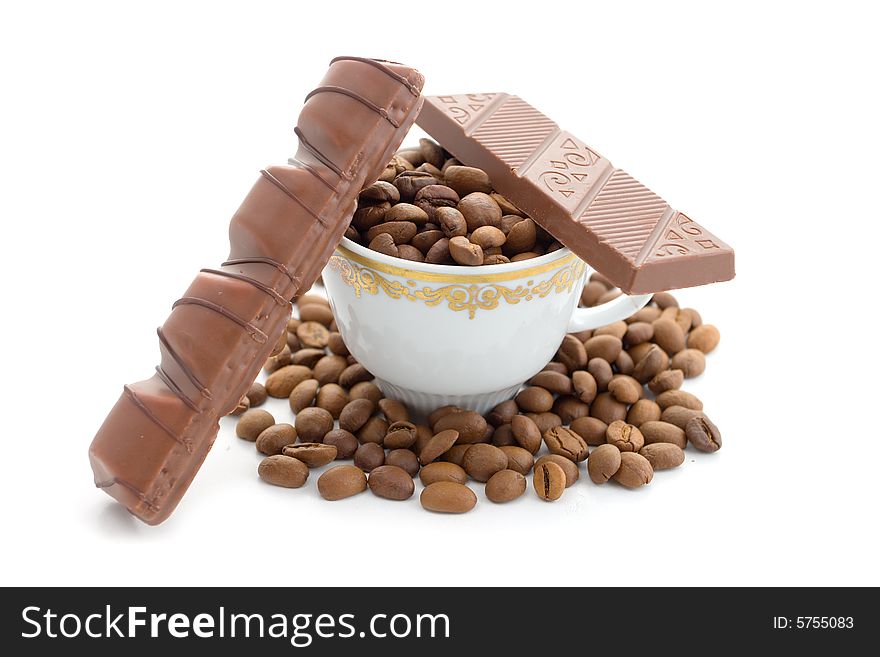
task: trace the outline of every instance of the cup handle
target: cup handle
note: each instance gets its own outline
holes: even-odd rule
[[[640,295],[622,295],[601,305],[593,307],[575,307],[567,329],[568,333],[574,333],[603,326],[625,319],[646,305],[652,299],[653,294],[642,294]]]

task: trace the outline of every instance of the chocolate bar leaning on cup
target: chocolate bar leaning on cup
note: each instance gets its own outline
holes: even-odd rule
[[[96,484],[148,524],[158,524],[172,514],[217,436],[219,419],[234,409],[278,341],[290,314],[290,301],[313,284],[339,241],[355,209],[359,191],[378,177],[412,125],[422,103],[423,76],[414,69],[399,64],[356,57],[334,58],[320,86],[307,95],[295,130],[300,143],[293,165],[266,168],[234,216],[229,229],[231,249],[229,258],[217,268],[203,269],[178,301],[163,326],[158,329],[161,362],[152,378],[124,386],[123,393],[94,438],[89,453]]]
[[[485,170],[497,191],[530,215],[536,222],[626,293],[649,293],[728,280],[734,277],[734,250],[683,213],[673,209],[665,201],[568,132],[519,97],[501,93],[428,96],[416,122],[464,164]]]

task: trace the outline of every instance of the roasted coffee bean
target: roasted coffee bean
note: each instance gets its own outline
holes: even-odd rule
[[[417,456],[434,435],[434,433],[431,428],[423,424],[416,424],[416,441],[410,448]]]
[[[609,392],[605,392],[598,395],[591,406],[591,416],[600,420],[609,425],[616,420],[624,420],[627,413],[627,405],[616,400]]]
[[[583,438],[588,445],[593,446],[604,444],[606,441],[606,433],[608,424],[594,417],[583,417],[573,421],[570,428]]]
[[[589,405],[581,401],[576,397],[569,395],[562,395],[555,400],[552,410],[555,414],[559,416],[562,424],[566,425],[571,423],[575,419],[589,415]]]
[[[621,462],[619,468],[613,477],[615,481],[628,488],[637,488],[643,485],[649,484],[653,477],[653,470],[649,461],[643,456],[637,453],[631,452],[623,452],[621,455]]]
[[[651,302],[656,304],[661,310],[669,307],[678,307],[678,303],[674,296],[667,292],[658,292],[653,295]]]
[[[462,467],[453,463],[438,461],[426,465],[420,470],[419,475],[422,484],[426,486],[439,481],[447,481],[456,483],[465,484],[468,478],[466,473]]]
[[[420,503],[426,510],[443,513],[463,513],[471,510],[477,504],[477,497],[471,489],[462,484],[449,481],[438,481],[425,487],[420,495]]]
[[[542,434],[535,422],[531,419],[523,415],[517,415],[512,418],[511,425],[511,429],[514,437],[518,444],[532,454],[536,453],[540,447],[542,440]]]
[[[690,419],[685,426],[685,433],[688,440],[696,449],[705,452],[714,452],[719,450],[722,445],[721,435],[716,425],[709,420],[705,415],[701,414]]]
[[[507,445],[500,448],[507,458],[507,468],[519,472],[524,475],[530,472],[534,464],[534,458],[529,451],[517,445]]]
[[[653,322],[654,333],[652,341],[663,349],[667,354],[671,356],[685,348],[685,334],[674,320],[662,318]]]
[[[327,470],[318,478],[317,485],[319,493],[325,500],[332,501],[348,498],[367,489],[367,477],[361,469],[352,465],[338,465]]]
[[[395,245],[408,243],[415,235],[418,229],[415,223],[408,221],[389,221],[386,214],[386,221],[370,229],[366,232],[366,237],[370,244],[370,248],[373,248],[374,241],[382,234],[390,235]],[[423,213],[420,209],[416,207],[415,209]]]
[[[379,408],[389,423],[402,422],[409,422],[410,418],[409,413],[405,405],[400,401],[388,398],[384,398],[378,402]]]
[[[634,346],[629,349],[628,352],[633,360],[637,363],[652,349],[660,349],[658,346],[650,342],[646,342]],[[665,355],[661,348],[661,354]],[[667,363],[668,361],[668,355],[667,357]]]
[[[467,225],[464,217],[456,208],[448,207],[438,208],[435,214],[435,218],[438,222],[443,233],[447,238],[462,237],[467,236]]]
[[[511,262],[518,262],[535,258],[540,256],[541,254],[535,251],[529,251],[514,255],[510,259]]]
[[[362,381],[353,385],[349,390],[349,399],[352,401],[358,399],[366,399],[371,401],[375,406],[383,397],[381,390],[373,383],[369,381]],[[350,367],[361,367],[363,366],[357,365]],[[341,381],[345,373],[340,379]]]
[[[416,148],[409,148],[403,149],[397,152],[396,157],[404,158],[409,162],[411,166],[416,167],[424,163],[425,161],[420,149]]]
[[[265,388],[262,383],[254,382],[250,387],[246,395],[250,403],[250,407],[254,407],[259,406],[265,402],[268,396]]]
[[[349,401],[340,413],[339,420],[340,428],[344,429],[350,432],[356,432],[362,427],[373,414],[375,407],[372,401],[368,399],[360,398]]]
[[[426,186],[439,184],[438,179],[428,173],[420,171],[405,171],[396,177],[393,182],[399,193],[401,201],[408,203],[412,201],[419,190]]]
[[[322,349],[327,346],[330,332],[328,328],[322,324],[317,322],[310,322],[306,321],[301,323],[297,329],[297,336],[304,347],[318,348]]]
[[[564,472],[566,477],[566,487],[570,487],[578,480],[580,473],[577,464],[565,457],[555,454],[545,454],[535,462],[534,467],[538,467],[545,462],[553,462],[560,466]]]
[[[605,444],[598,447],[592,452],[587,462],[587,470],[591,480],[597,484],[604,484],[616,474],[621,466],[622,458],[620,450],[613,445]]]
[[[671,443],[657,443],[644,446],[639,453],[647,459],[651,465],[654,471],[669,469],[677,467],[684,462],[685,455],[682,449],[676,445]]]
[[[644,445],[644,438],[640,430],[636,427],[621,420],[610,423],[606,432],[606,442],[616,447],[622,452],[638,452]]]
[[[416,248],[408,244],[402,244],[398,246],[398,257],[407,260],[415,262],[424,262],[424,255]]]
[[[685,448],[687,444],[686,434],[683,429],[671,423],[660,421],[647,421],[639,427],[643,435],[646,445],[661,443],[668,443],[676,445],[681,449]]]
[[[703,403],[697,397],[690,393],[680,390],[669,390],[658,395],[655,402],[663,409],[673,406],[682,406],[689,409],[696,410],[703,410]]]
[[[632,375],[636,379],[641,383],[646,383],[652,379],[668,367],[669,360],[668,357],[660,347],[651,343],[643,343],[650,344],[650,348],[646,352],[644,356],[638,360],[633,357],[636,362]]]
[[[468,231],[472,232],[483,226],[492,226],[500,229],[502,213],[500,207],[488,194],[481,192],[473,192],[461,198],[457,206],[458,210],[464,215],[468,227]]]
[[[437,242],[444,238],[443,234],[440,230],[432,229],[428,229],[418,233],[411,241],[411,245],[419,250],[425,257],[425,262],[433,262],[426,257],[430,254],[431,250]],[[448,242],[445,247],[440,247],[446,249],[448,258]]]
[[[302,346],[295,332],[287,332],[287,350],[282,349],[282,354],[286,353],[286,359],[288,361],[282,364],[292,364],[292,353],[302,349]],[[282,356],[280,353],[278,357]],[[279,367],[283,365],[278,365]]]
[[[313,379],[307,379],[299,383],[291,392],[289,396],[289,404],[291,409],[295,414],[308,407],[313,405],[319,386],[318,380]]]
[[[324,435],[333,429],[334,425],[334,421],[332,415],[325,409],[314,407],[310,407],[304,409],[298,413],[295,418],[295,427],[300,441],[304,443],[317,443],[322,442]]]
[[[566,475],[562,468],[557,464],[551,461],[545,461],[535,468],[533,482],[534,488],[538,496],[545,501],[555,501],[561,497],[566,487]]]
[[[695,349],[685,349],[675,354],[672,358],[671,365],[673,369],[681,369],[685,378],[692,378],[700,375],[705,371],[706,363],[705,356],[702,351]]]
[[[363,201],[382,202],[397,203],[400,199],[399,192],[394,185],[384,181],[379,181],[367,187],[360,192],[359,199]]]
[[[550,452],[570,459],[575,462],[579,462],[585,460],[590,452],[587,444],[583,438],[570,428],[560,427],[555,427],[544,432],[543,436],[544,442]]]
[[[593,333],[594,336],[610,335],[622,340],[627,331],[628,325],[623,320],[596,328]]]
[[[598,387],[595,379],[593,375],[587,371],[583,370],[579,370],[572,373],[571,380],[574,391],[580,401],[589,404],[593,402],[597,394]]]
[[[433,426],[433,430],[438,433],[448,430],[455,430],[458,434],[458,443],[463,444],[476,443],[481,441],[485,434],[487,427],[487,422],[482,416],[473,411],[459,411],[447,414],[438,419]]]
[[[562,363],[568,368],[569,372],[573,372],[585,368],[588,362],[587,355],[587,351],[583,343],[572,335],[566,335],[563,339],[556,356],[556,360]]]
[[[284,447],[282,451],[284,455],[296,458],[303,462],[310,468],[320,467],[336,459],[338,454],[336,446],[320,443],[302,443],[295,445],[290,444]]]
[[[364,444],[369,443],[373,443],[381,445],[388,430],[388,423],[384,418],[373,416],[355,433],[360,443]]]
[[[680,406],[670,406],[663,410],[661,417],[661,421],[670,423],[684,430],[687,424],[692,418],[702,416],[702,411],[693,410]]]
[[[305,380],[313,378],[312,371],[310,368],[299,365],[287,365],[269,375],[265,384],[266,390],[268,395],[276,398],[287,398],[295,387],[300,383]]]
[[[412,477],[416,476],[420,469],[420,465],[418,461],[418,457],[409,449],[393,449],[386,454],[385,460],[385,464],[400,467]]]
[[[292,355],[291,363],[295,365],[300,365],[311,368],[319,361],[327,355],[324,349],[308,348],[301,348]]]
[[[521,410],[528,412],[539,413],[551,410],[554,401],[553,396],[550,392],[543,388],[536,386],[530,386],[523,389],[516,395],[515,399],[518,406]]]
[[[236,435],[240,438],[254,442],[262,432],[275,424],[274,417],[268,412],[264,410],[253,409],[247,411],[241,416],[236,425]]]
[[[384,220],[385,215],[392,205],[388,202],[380,202],[376,203],[368,202],[360,202],[352,218],[351,225],[358,231],[363,232],[380,223]]]
[[[285,446],[296,442],[297,436],[295,429],[291,424],[275,424],[262,431],[258,436],[255,445],[257,450],[263,454],[270,456],[280,454]]]
[[[564,374],[551,371],[542,371],[532,377],[528,384],[541,387],[553,393],[563,395],[571,394],[573,390],[572,379]]]
[[[354,434],[344,429],[334,429],[327,433],[323,439],[323,444],[335,446],[337,450],[336,459],[348,459],[353,456],[359,444]]]
[[[404,171],[411,170],[414,168],[411,162],[395,154],[386,166],[381,175],[380,176],[380,180],[389,182],[395,179],[398,175]]]
[[[629,324],[637,322],[644,322],[651,323],[657,319],[659,319],[661,315],[661,309],[651,306],[646,306],[635,313],[625,320]]]
[[[250,401],[245,394],[239,401],[236,407],[230,413],[230,415],[235,416],[240,416],[250,408]]]
[[[410,422],[404,421],[398,421],[393,423],[388,427],[388,431],[383,442],[384,447],[391,449],[398,449],[407,448],[411,446],[415,443],[417,436],[416,426]]]
[[[328,383],[321,386],[316,397],[316,405],[328,411],[334,419],[339,419],[342,410],[347,404],[349,400],[348,394],[344,388],[334,383]]]
[[[392,257],[399,257],[399,250],[394,240],[393,236],[387,233],[380,233],[374,237],[370,242],[369,240],[368,248],[379,253]]]
[[[623,350],[622,349],[614,363],[614,367],[619,374],[630,375],[634,370],[634,363],[631,357],[627,351]]]
[[[397,500],[405,500],[410,498],[414,491],[414,483],[411,475],[400,467],[386,464],[375,468],[370,473],[368,480],[368,486],[375,495],[388,499]]]
[[[484,256],[482,249],[479,245],[471,243],[466,237],[459,236],[449,239],[449,251],[451,256],[456,263],[467,266],[473,266],[482,265]]]
[[[599,300],[607,291],[606,287],[598,283],[592,281],[587,283],[581,293],[581,304],[586,307],[592,307],[597,305]]]
[[[620,339],[612,335],[594,335],[595,336],[586,341],[585,346],[587,354],[591,358],[599,357],[610,363],[616,360],[622,348],[622,343]]]
[[[459,438],[459,432],[453,429],[441,430],[431,438],[419,454],[420,464],[425,465],[435,460],[447,451],[451,447],[452,447]]]
[[[340,333],[332,331],[328,337],[328,348],[333,354],[341,356],[349,356],[349,351],[342,338]]]
[[[692,308],[684,308],[680,310],[680,312],[686,314],[690,317],[691,321],[691,330],[695,329],[703,325],[703,321],[701,316],[699,312]]]
[[[503,255],[486,255],[484,251],[484,258],[483,265],[489,265],[506,264],[510,262],[510,259]]]
[[[625,420],[630,424],[634,425],[638,427],[649,421],[656,421],[660,420],[662,410],[656,402],[646,399],[640,399],[630,407]]]
[[[369,472],[385,463],[385,452],[381,445],[373,442],[360,444],[354,455],[354,464],[359,468],[365,472]]]
[[[299,315],[301,322],[314,321],[328,327],[334,318],[332,311],[329,307],[315,303],[311,303],[299,308]]]
[[[528,413],[525,415],[534,421],[542,435],[550,429],[561,426],[563,425],[561,418],[556,414],[550,411],[546,412],[538,413]]]
[[[508,457],[500,448],[485,444],[474,444],[465,454],[462,465],[470,477],[477,481],[485,482],[495,473],[506,468],[508,464]]]
[[[441,146],[432,140],[422,137],[419,141],[419,150],[424,161],[438,169],[443,166],[446,156]]]
[[[462,197],[474,192],[480,192],[487,193],[491,192],[491,185],[487,174],[483,170],[471,167],[463,166],[449,166],[444,172],[444,179],[446,184],[453,189]]]
[[[504,215],[512,215],[525,216],[523,212],[516,206],[503,196],[500,194],[494,192],[489,196],[498,204]]]
[[[442,237],[436,240],[427,252],[425,262],[432,264],[454,264],[450,249],[450,239]]]
[[[621,296],[622,292],[616,289],[613,289],[603,294],[598,300],[597,305],[601,305],[605,303],[609,302]]]
[[[717,347],[720,341],[720,333],[715,326],[707,324],[702,324],[693,329],[689,334],[687,338],[687,346],[692,349],[695,349],[705,354],[709,353]]]
[[[613,376],[613,371],[610,364],[602,358],[591,358],[587,365],[587,372],[592,375],[597,387],[597,391],[602,392],[607,391],[607,386]]]
[[[535,248],[536,242],[536,227],[534,221],[529,218],[522,218],[510,226],[506,234],[507,238],[503,248],[505,254],[512,256],[531,251]],[[505,217],[502,217],[502,232],[503,230]]]
[[[560,362],[552,361],[546,364],[542,370],[543,371],[551,371],[559,373],[568,376],[568,369],[565,365]]]
[[[504,424],[509,424],[518,412],[518,407],[514,400],[507,400],[497,405],[490,413],[488,419],[494,426],[498,427]]]
[[[627,325],[627,329],[623,339],[628,348],[640,344],[650,341],[653,336],[654,329],[652,324],[647,322],[634,322]]]
[[[454,190],[444,185],[429,185],[419,190],[414,197],[414,204],[426,212],[430,221],[434,222],[436,209],[440,207],[456,207],[461,199]]]
[[[481,439],[477,442],[487,444],[492,444],[494,436],[495,431],[495,427],[487,422],[486,429]],[[511,443],[516,443],[512,439]]]
[[[471,242],[478,245],[485,250],[501,247],[506,242],[506,237],[500,229],[493,226],[483,226],[473,231],[470,237]]]
[[[513,434],[512,428],[510,423],[506,424],[502,424],[494,430],[491,441],[491,444],[500,447],[518,445],[518,444]]]
[[[683,371],[676,369],[662,371],[651,379],[647,386],[656,396],[670,390],[678,389],[682,386],[684,379]]]
[[[511,501],[519,497],[525,492],[527,485],[526,478],[522,473],[509,469],[504,469],[493,474],[488,480],[486,484],[485,491],[486,497],[491,501],[497,503],[503,503]]]
[[[461,412],[464,410],[457,406],[453,405],[447,405],[438,408],[431,412],[427,417],[428,425],[433,427],[444,417],[451,414]]]
[[[339,385],[346,388],[352,388],[353,393],[353,387],[357,384],[369,382],[373,379],[372,375],[362,364],[356,363],[347,367],[340,375],[338,381]]]
[[[278,454],[270,456],[262,460],[258,467],[258,475],[262,480],[274,485],[291,488],[298,488],[304,485],[309,475],[309,471],[306,465],[297,459]]]
[[[417,206],[409,203],[399,203],[391,208],[386,214],[384,223],[369,230],[366,237],[370,239],[380,232],[376,230],[383,225],[398,223],[410,224],[416,227],[424,225],[428,222],[428,216],[426,212]],[[397,231],[401,237],[410,232],[410,228],[407,226],[404,228],[395,228],[388,232],[394,236]],[[394,240],[399,245],[408,242],[417,231],[417,227],[410,237],[406,239]]]
[[[627,404],[634,404],[643,396],[643,388],[641,383],[634,378],[626,375],[619,374],[613,376],[607,387],[609,393],[618,401]]]
[[[467,451],[472,445],[468,444],[462,445],[455,444],[439,457],[444,461],[456,464],[456,465],[461,466],[465,455]]]

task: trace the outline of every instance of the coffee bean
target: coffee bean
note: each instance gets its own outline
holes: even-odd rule
[[[471,489],[462,484],[449,481],[438,481],[425,487],[420,495],[420,503],[426,510],[443,513],[463,513],[471,510],[477,504],[477,497]]]
[[[407,448],[411,446],[415,443],[417,436],[416,426],[410,422],[404,421],[393,422],[389,427],[383,442],[384,447],[391,449],[396,449]]]
[[[532,454],[536,453],[540,447],[542,439],[542,435],[539,429],[533,420],[523,415],[517,415],[512,418],[511,425],[511,429],[514,437],[518,444]]]
[[[246,395],[250,403],[250,407],[254,407],[259,406],[265,402],[268,396],[265,388],[262,383],[254,382],[250,387]]]
[[[629,347],[644,343],[652,339],[654,331],[653,324],[646,322],[634,322],[627,325],[627,329],[624,338],[624,343]]]
[[[328,338],[328,349],[334,354],[341,356],[349,356],[349,351],[339,332],[331,332]]]
[[[425,262],[432,264],[454,264],[450,249],[450,239],[443,237],[436,240],[427,252]]]
[[[654,334],[652,339],[654,343],[661,347],[670,356],[680,351],[685,348],[685,334],[677,323],[673,320],[662,318],[653,322]]]
[[[283,455],[296,458],[303,462],[310,468],[320,467],[336,459],[338,454],[336,446],[319,443],[303,443],[295,445],[289,444],[283,448]]]
[[[356,437],[350,432],[344,429],[334,429],[327,433],[323,439],[323,444],[334,446],[337,450],[337,454],[336,459],[347,459],[353,456],[359,444]]]
[[[441,460],[462,466],[464,456],[468,449],[473,445],[468,444],[464,445],[454,445],[441,455]]]
[[[315,407],[310,407],[302,410],[295,416],[295,426],[300,441],[306,443],[315,443],[322,442],[324,435],[333,429],[334,423],[332,415],[324,409]]]
[[[555,454],[545,454],[535,462],[534,467],[539,467],[546,462],[552,462],[560,466],[565,474],[566,478],[566,487],[570,487],[578,480],[580,473],[577,464],[565,457]]]
[[[413,169],[413,165],[407,159],[395,155],[388,163],[380,176],[380,180],[389,182],[395,179],[395,177],[404,171]]]
[[[569,424],[575,419],[589,415],[589,405],[581,401],[576,397],[569,395],[561,395],[554,401],[553,412],[560,417],[562,424]]]
[[[297,436],[295,428],[289,424],[274,424],[263,431],[258,435],[255,445],[257,450],[263,454],[270,456],[280,454],[285,446],[296,442]]]
[[[614,399],[625,404],[634,404],[643,396],[643,388],[641,383],[634,378],[626,375],[619,374],[613,376],[608,385],[608,391]]]
[[[492,199],[498,204],[504,215],[512,215],[525,216],[523,212],[507,199],[500,194],[493,192],[491,195]]]
[[[587,356],[587,351],[583,343],[572,335],[566,335],[563,340],[556,355],[556,360],[560,361],[567,367],[569,372],[580,370],[587,366],[588,361]]]
[[[704,372],[706,365],[705,356],[702,351],[695,349],[685,349],[675,354],[672,358],[671,365],[673,369],[681,369],[685,378],[692,378],[698,376]]]
[[[507,400],[497,405],[490,413],[488,419],[494,426],[498,427],[504,424],[509,424],[517,413],[519,409],[514,400]]]
[[[457,406],[453,405],[447,405],[438,408],[431,412],[427,417],[428,425],[433,427],[444,417],[451,414],[460,412],[464,410]]]
[[[647,386],[656,396],[670,390],[678,389],[682,386],[684,379],[683,371],[676,369],[662,371],[651,379]]]
[[[457,206],[467,222],[468,231],[472,232],[483,226],[500,227],[502,213],[500,207],[488,194],[481,192],[473,192],[461,198]]]
[[[368,399],[353,399],[341,410],[339,418],[339,427],[350,432],[356,432],[363,426],[372,415],[375,409],[373,402]]]
[[[668,443],[676,445],[681,449],[685,448],[687,444],[686,436],[683,429],[671,423],[660,421],[648,421],[641,425],[639,428],[643,435],[646,446],[647,445],[662,443]]]
[[[688,440],[696,449],[705,452],[713,452],[717,451],[721,448],[722,442],[721,435],[716,425],[709,420],[703,413],[690,419],[685,426],[685,433]]]
[[[367,478],[364,472],[356,466],[350,465],[338,465],[327,470],[318,478],[317,485],[319,493],[325,500],[332,501],[343,499],[365,491],[367,486]]]
[[[418,171],[405,171],[395,177],[393,183],[399,192],[400,200],[407,203],[413,201],[415,196],[419,190],[429,185],[435,185],[440,183],[437,179],[429,173]]]
[[[414,167],[421,165],[425,162],[424,157],[420,149],[416,148],[406,148],[408,149],[403,149],[397,152],[396,157],[402,158],[406,159],[409,164]]]
[[[540,256],[541,254],[535,251],[529,251],[514,255],[510,259],[511,262],[520,262],[526,260],[532,259]]]
[[[591,358],[587,365],[587,372],[592,375],[597,387],[597,391],[601,392],[607,390],[607,386],[613,376],[613,371],[610,364],[602,358]]]
[[[405,405],[400,401],[388,398],[384,398],[378,402],[379,408],[389,423],[402,422],[409,422],[410,418],[409,413]]]
[[[617,358],[614,362],[614,366],[618,373],[626,375],[630,375],[634,370],[634,363],[631,357],[627,351],[621,350]]]
[[[683,463],[685,459],[685,455],[682,449],[675,444],[667,443],[657,443],[646,445],[638,452],[647,459],[651,465],[654,471],[669,469],[677,467]]]
[[[424,262],[424,255],[416,248],[408,244],[402,244],[398,246],[398,257],[407,260],[417,262]]]
[[[556,427],[562,426],[562,421],[560,417],[554,413],[547,411],[549,412],[535,413],[528,413],[525,415],[534,421],[542,435],[549,430]]]
[[[653,477],[653,470],[649,461],[643,456],[634,452],[622,452],[620,467],[613,477],[615,481],[628,488],[637,488],[643,485],[649,484]]]
[[[515,397],[516,402],[519,408],[524,411],[538,413],[548,411],[552,408],[554,399],[552,394],[545,389],[537,386],[530,386],[521,390]]]
[[[571,380],[575,393],[582,402],[589,404],[593,402],[597,394],[598,387],[594,376],[587,371],[579,370],[572,373]]]
[[[507,458],[506,468],[517,471],[524,475],[530,472],[534,464],[534,458],[529,451],[517,445],[507,445],[500,448]]]
[[[583,417],[573,421],[570,428],[583,438],[588,445],[593,446],[604,444],[606,441],[606,433],[608,424],[594,417]]]
[[[364,232],[383,221],[385,216],[391,205],[389,202],[371,202],[360,202],[352,218],[351,225],[358,231]]]
[[[258,467],[258,475],[262,480],[274,485],[291,488],[298,488],[304,485],[309,475],[309,471],[306,465],[297,459],[281,455],[272,455],[262,460]]]
[[[626,417],[627,422],[638,427],[649,421],[656,421],[660,420],[662,410],[658,404],[654,401],[646,399],[640,399],[630,407]]]
[[[364,444],[369,443],[382,444],[388,429],[388,423],[384,418],[373,416],[355,433],[360,443]]]
[[[478,245],[485,250],[500,247],[505,243],[506,237],[500,229],[492,226],[485,226],[475,229],[469,238],[471,242]]]
[[[526,478],[522,473],[509,469],[505,469],[495,473],[488,479],[485,489],[486,497],[491,501],[497,503],[503,503],[511,501],[519,497],[525,492],[527,485]]]
[[[262,432],[275,424],[274,418],[268,411],[256,409],[246,411],[240,418],[236,425],[236,435],[240,438],[254,442]]]
[[[435,141],[422,137],[419,141],[419,151],[423,159],[423,161],[439,169],[443,164],[446,158],[443,149]]]
[[[321,304],[311,303],[299,308],[299,315],[301,322],[314,321],[328,327],[334,318],[332,311],[329,307]]]
[[[457,192],[462,197],[474,192],[480,192],[487,193],[491,192],[491,185],[487,174],[483,170],[471,167],[463,166],[449,166],[444,173],[444,177],[446,184]]]
[[[602,295],[599,299],[596,305],[601,305],[608,302],[613,300],[621,296],[622,292],[620,290],[614,289],[615,290],[610,290]]]
[[[591,415],[609,425],[616,420],[624,420],[627,413],[627,405],[618,401],[607,391],[598,395],[591,406]]]
[[[605,444],[596,448],[591,454],[587,462],[587,469],[591,480],[597,484],[604,484],[616,474],[620,468],[622,461],[622,455],[619,449],[613,445]]]
[[[640,430],[636,427],[621,420],[610,423],[606,432],[606,442],[616,447],[622,452],[638,452],[644,445],[644,438]]]
[[[585,460],[589,453],[589,448],[585,440],[572,429],[563,427],[555,427],[544,432],[543,436],[544,442],[550,452],[570,459],[575,462],[579,462]]]
[[[368,480],[368,486],[375,495],[388,499],[397,500],[405,500],[410,498],[414,491],[414,483],[411,475],[402,468],[392,465],[383,465],[371,470]]]
[[[339,419],[342,410],[347,404],[349,400],[348,395],[344,388],[334,383],[327,383],[320,388],[317,394],[316,401],[317,406],[328,411],[334,419]]]
[[[546,364],[542,370],[543,371],[551,371],[559,373],[568,376],[568,369],[565,365],[560,362],[552,361]]]
[[[531,251],[535,248],[536,240],[536,227],[534,221],[529,218],[522,218],[514,223],[509,229],[506,234],[506,241],[503,247],[504,253],[509,256],[513,256]],[[502,217],[502,230],[503,232],[504,221],[505,217]]]
[[[463,237],[467,235],[467,225],[464,217],[457,209],[450,207],[437,208],[435,216],[444,235],[449,238],[459,237]]]
[[[720,341],[720,333],[715,326],[707,324],[702,324],[693,329],[687,337],[687,346],[692,349],[695,349],[705,354],[709,353],[717,347]]]
[[[397,203],[400,199],[399,192],[394,185],[383,181],[379,181],[362,190],[359,195],[359,199],[365,201]]]
[[[306,366],[304,367],[312,368],[319,361],[327,355],[324,349],[308,348],[302,348],[292,355],[292,364]]]
[[[365,472],[369,472],[385,463],[385,452],[381,445],[373,442],[360,444],[354,455],[354,464],[359,468]]]
[[[313,375],[320,385],[338,382],[340,374],[349,366],[346,357],[335,355],[326,355],[317,362],[313,368]]]
[[[473,266],[482,265],[483,261],[483,253],[482,249],[479,245],[473,244],[465,237],[458,236],[449,239],[449,251],[451,256],[456,263],[467,266]]]
[[[679,406],[670,406],[663,410],[661,417],[661,421],[667,422],[672,424],[684,430],[688,421],[693,418],[702,415],[701,411],[694,410]]]
[[[596,328],[593,333],[594,336],[610,335],[622,340],[627,331],[628,325],[623,320]]]
[[[487,424],[485,418],[473,411],[459,411],[447,414],[438,419],[433,426],[433,430],[437,433],[449,430],[455,430],[458,434],[458,443],[465,444],[480,442],[486,432]]]
[[[643,357],[637,360],[633,357],[636,362],[632,375],[637,380],[641,383],[646,383],[652,379],[668,367],[669,359],[665,352],[659,347],[651,343],[643,343],[650,346]]]
[[[637,322],[642,322],[651,323],[655,320],[660,318],[661,314],[660,309],[652,306],[646,306],[635,313],[625,320],[629,324]]]
[[[354,392],[354,386],[361,383],[366,383],[373,379],[372,374],[358,362],[347,367],[340,375],[338,381],[339,385],[345,388],[351,388],[350,395]],[[375,386],[371,385],[367,387],[372,390]],[[369,398],[372,398],[372,394]]]
[[[296,385],[289,395],[289,404],[291,409],[295,414],[312,405],[319,386],[318,381],[312,378],[303,381]]]
[[[466,473],[462,467],[453,463],[438,461],[426,465],[420,470],[419,475],[422,484],[426,486],[439,481],[446,481],[465,484],[468,478]]]
[[[326,347],[328,343],[330,330],[322,324],[317,322],[302,322],[297,329],[297,336],[303,346],[322,349]]]
[[[423,465],[430,463],[435,460],[450,448],[459,439],[459,432],[451,428],[446,430],[441,430],[431,438],[419,454],[420,463]]]
[[[414,204],[426,212],[430,221],[434,222],[436,209],[440,207],[455,207],[458,205],[460,198],[454,190],[444,185],[429,185],[419,190],[414,197]]]
[[[385,465],[394,466],[401,468],[405,471],[412,477],[419,473],[420,467],[417,456],[409,449],[393,449],[386,454],[385,461]]]
[[[387,233],[380,233],[369,242],[368,248],[379,253],[392,257],[399,257],[399,252],[398,248],[395,242],[393,236]]]
[[[399,245],[409,242],[417,231],[417,227],[428,223],[428,215],[424,210],[415,205],[408,203],[400,203],[395,205],[386,213],[384,223],[371,228],[367,233],[367,238],[371,239],[382,232],[389,232],[395,239],[395,243]],[[389,230],[377,230],[386,226]]]
[[[511,424],[507,424],[502,424],[494,430],[491,441],[491,444],[499,447],[510,446],[519,446],[513,434]]]
[[[566,487],[566,475],[562,468],[557,464],[551,461],[545,461],[535,468],[533,479],[534,488],[538,496],[546,501],[555,501],[561,497]]]
[[[485,444],[474,444],[465,454],[462,465],[468,475],[476,481],[485,482],[495,473],[506,468],[508,464],[508,457],[500,448]]]
[[[532,377],[528,384],[541,387],[553,393],[563,395],[571,394],[573,390],[572,379],[564,374],[551,371],[542,371]]]
[[[270,374],[265,383],[266,390],[268,395],[277,398],[287,398],[295,387],[303,381],[313,378],[311,369],[307,367],[299,365],[287,365]]]
[[[362,381],[353,385],[349,390],[349,398],[351,402],[358,399],[365,399],[371,401],[375,405],[384,397],[381,391],[374,383],[367,381]],[[349,367],[360,367],[359,365]]]
[[[669,390],[657,395],[656,402],[662,410],[671,406],[682,406],[689,409],[696,410],[703,410],[703,403],[697,397],[690,393],[680,390]]]
[[[593,335],[595,336],[586,341],[585,345],[586,351],[590,358],[598,357],[610,363],[616,360],[622,348],[622,343],[620,339],[612,335]]]

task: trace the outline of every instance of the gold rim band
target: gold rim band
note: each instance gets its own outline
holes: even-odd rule
[[[432,273],[389,265],[361,256],[340,245],[335,250],[341,255],[360,264],[383,273],[408,279],[432,282],[469,283],[500,282],[535,276],[563,267],[576,258],[575,254],[571,253],[564,257],[542,265],[513,271],[494,274],[472,275],[463,275]]]

